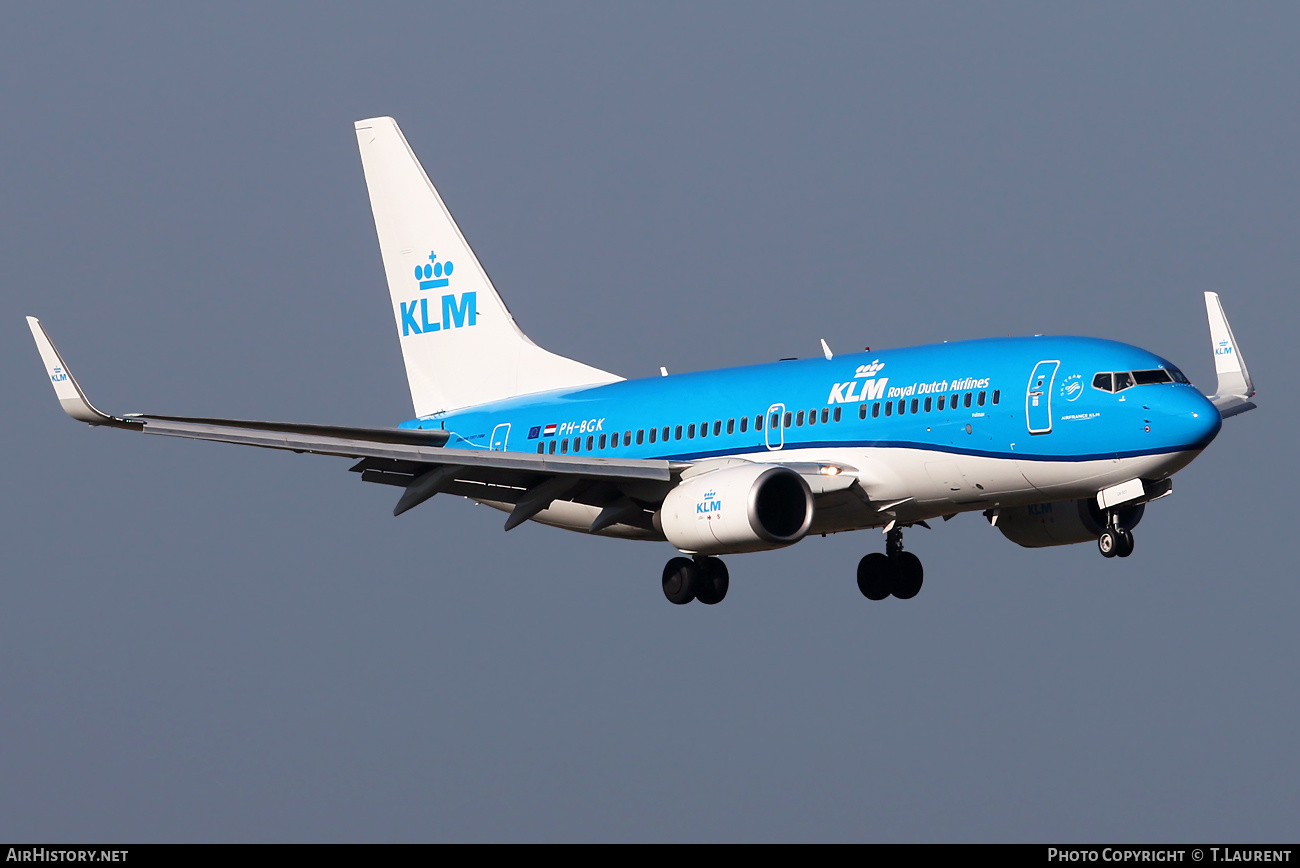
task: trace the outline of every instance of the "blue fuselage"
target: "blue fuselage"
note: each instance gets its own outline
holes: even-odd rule
[[[1077,336],[991,339],[799,360],[618,382],[602,386],[535,394],[408,421],[404,428],[444,428],[453,434],[446,446],[522,452],[696,461],[712,457],[736,456],[762,461],[768,453],[837,448],[897,448],[1027,462],[1078,462],[1200,451],[1216,436],[1222,421],[1214,406],[1167,361],[1139,347]],[[1117,373],[1128,379],[1098,377]]]

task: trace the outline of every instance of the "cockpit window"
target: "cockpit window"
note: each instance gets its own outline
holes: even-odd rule
[[[1137,385],[1141,385],[1165,383],[1172,383],[1173,379],[1169,372],[1163,369],[1154,369],[1152,370],[1143,370],[1131,372]]]
[[[1173,383],[1190,384],[1187,378],[1176,368],[1171,367],[1127,372],[1107,372],[1095,374],[1092,385],[1095,389],[1111,392],[1119,392],[1136,385],[1162,384]]]

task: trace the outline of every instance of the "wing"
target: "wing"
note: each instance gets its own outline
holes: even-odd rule
[[[102,412],[89,401],[36,317],[26,318],[63,411],[77,421],[143,433],[361,459],[352,469],[365,481],[401,486],[405,489],[393,511],[396,516],[441,492],[515,505],[506,522],[507,531],[538,514],[556,500],[568,500],[599,507],[602,511],[590,529],[592,533],[620,522],[652,531],[650,515],[689,465],[661,460],[631,459],[496,452],[443,448],[450,435],[442,430],[367,428],[139,414],[116,416]]]

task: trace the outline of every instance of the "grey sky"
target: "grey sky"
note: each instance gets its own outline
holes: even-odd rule
[[[0,208],[3,215],[0,367],[9,468],[0,507],[6,581],[0,615],[0,839],[33,841],[436,840],[1295,841],[1300,827],[1294,497],[1298,207],[1298,12],[1292,5],[763,5],[735,4],[385,6],[361,13],[313,5],[187,7],[7,4],[0,13]],[[667,605],[657,583],[670,546],[594,539],[529,525],[503,535],[501,514],[446,497],[392,519],[393,489],[361,485],[343,461],[91,430],[60,414],[21,316],[39,315],[94,401],[109,409],[385,426],[411,413],[351,122],[381,113],[395,116],[521,325],[543,347],[631,377],[816,354],[820,337],[843,351],[1001,334],[1080,333],[1130,341],[1167,356],[1210,391],[1214,377],[1200,293],[1219,291],[1260,390],[1260,411],[1235,419],[1139,526],[1134,557],[1105,562],[1092,546],[1022,551],[972,514],[906,539],[926,563],[927,586],[915,601],[867,603],[852,582],[857,558],[884,545],[878,532],[808,540],[784,552],[731,557],[732,592],[720,607]]]

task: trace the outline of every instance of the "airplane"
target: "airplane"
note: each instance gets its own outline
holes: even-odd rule
[[[820,357],[630,380],[544,350],[522,333],[393,119],[380,116],[354,123],[415,415],[395,428],[364,428],[140,414],[108,415],[93,407],[37,318],[27,319],[57,397],[69,417],[95,426],[355,459],[360,481],[401,488],[393,513],[399,516],[442,492],[506,511],[506,532],[527,521],[600,536],[670,542],[679,552],[662,569],[662,593],[673,604],[718,604],[729,590],[729,570],[719,556],[787,547],[810,535],[869,529],[884,531],[884,551],[866,554],[857,566],[857,587],[870,600],[913,598],[923,586],[924,566],[903,544],[903,529],[978,511],[1010,541],[1030,548],[1096,542],[1103,557],[1130,557],[1145,505],[1172,493],[1172,475],[1190,463],[1219,433],[1223,419],[1255,408],[1255,388],[1216,293],[1204,293],[1218,383],[1214,395],[1203,395],[1174,364],[1139,347],[1088,337],[1007,337],[838,355],[822,340]]]

